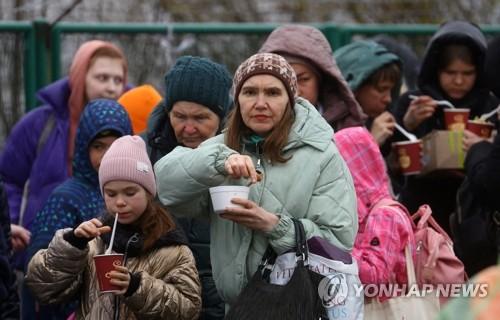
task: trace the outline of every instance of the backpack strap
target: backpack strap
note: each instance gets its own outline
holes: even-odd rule
[[[55,114],[51,112],[43,128],[37,143],[35,158],[37,157],[45,145],[46,142],[56,123],[56,119]],[[30,181],[29,176],[25,183],[23,188],[23,192],[21,200],[19,218],[18,225],[23,226],[23,222],[28,200],[29,194],[29,189]],[[31,176],[31,169],[30,174]]]
[[[405,249],[405,260],[407,276],[407,280],[409,285],[417,284],[416,273],[413,259],[410,246],[406,244]]]
[[[37,146],[36,155],[38,155],[44,147],[47,140],[54,127],[56,122],[56,118],[54,113],[52,111],[49,116],[41,133]]]
[[[411,217],[414,224],[417,219],[419,221],[416,225],[417,230],[424,228],[426,224],[430,225],[431,227],[439,233],[450,243],[452,243],[451,239],[444,229],[436,222],[432,216],[432,210],[429,205],[424,204],[420,206],[416,213],[414,213]]]

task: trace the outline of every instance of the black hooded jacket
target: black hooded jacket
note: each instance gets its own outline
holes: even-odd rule
[[[19,300],[17,290],[16,278],[14,272],[11,259],[10,224],[9,211],[2,181],[0,181],[0,319],[18,319],[19,315]]]
[[[469,150],[465,162],[465,170],[471,184],[472,190],[489,204],[494,209],[500,211],[500,197],[498,197],[498,191],[500,183],[500,136],[498,133],[492,144],[485,141],[475,144]],[[486,76],[489,86],[496,97],[500,97],[500,36],[497,36],[489,42],[486,56],[485,69]],[[496,130],[500,130],[498,122]]]
[[[398,123],[403,124],[403,118],[410,104],[409,95],[428,95],[437,100],[449,100],[456,108],[470,108],[470,119],[483,114],[491,110],[498,105],[498,99],[491,94],[487,84],[483,68],[487,45],[486,40],[480,29],[475,25],[471,23],[463,21],[452,21],[443,24],[430,40],[425,53],[418,78],[418,90],[408,92],[401,96],[393,111]],[[438,71],[440,53],[445,46],[451,44],[464,44],[472,50],[476,66],[476,81],[474,87],[463,99],[455,100],[448,96],[440,87]],[[420,138],[435,129],[444,130],[444,116],[442,108],[438,108],[433,116],[429,118],[413,131]]]
[[[418,79],[418,90],[406,93],[400,98],[393,112],[398,123],[403,124],[403,118],[410,104],[409,95],[428,95],[437,100],[445,99],[451,102],[457,107],[470,108],[470,119],[478,116],[491,110],[498,105],[498,99],[491,94],[486,82],[483,66],[487,47],[486,40],[480,29],[472,23],[461,21],[452,21],[442,25],[429,42],[422,64]],[[455,209],[455,203],[456,193],[465,176],[462,171],[437,171],[427,175],[406,177],[400,196],[400,200],[411,212],[415,212],[421,204],[429,204],[433,210],[434,216],[438,222],[445,230],[449,232],[449,216]],[[453,100],[443,91],[439,84],[438,66],[440,53],[445,46],[450,44],[464,44],[472,50],[476,66],[476,81],[474,86],[468,94],[459,100]],[[413,132],[419,139],[433,130],[444,130],[444,115],[441,107],[438,107],[434,115],[420,124]],[[408,140],[396,132],[394,140]]]

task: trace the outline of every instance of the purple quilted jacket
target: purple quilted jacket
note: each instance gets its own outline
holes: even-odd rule
[[[0,173],[3,177],[9,205],[11,219],[12,223],[21,225],[30,230],[36,214],[42,207],[53,189],[68,178],[67,165],[67,145],[69,121],[68,122],[69,112],[67,103],[70,93],[68,79],[64,78],[49,85],[39,91],[37,97],[44,104],[27,113],[13,128],[8,138],[4,149],[0,157]],[[39,138],[51,113],[55,116],[55,124],[38,155],[36,153]],[[29,196],[22,218],[20,212],[24,185],[29,178]],[[18,257],[15,262],[17,268],[21,269],[24,264],[24,254],[23,257]]]

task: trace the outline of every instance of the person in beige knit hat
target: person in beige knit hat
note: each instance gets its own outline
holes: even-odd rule
[[[102,159],[99,168],[99,184],[104,197],[107,213],[100,219],[95,218],[82,223],[74,229],[63,229],[58,231],[47,249],[38,251],[29,264],[26,282],[40,301],[49,304],[65,301],[79,290],[81,304],[76,313],[76,318],[97,319],[110,319],[114,312],[114,319],[119,319],[119,313],[126,319],[162,318],[175,319],[197,319],[201,306],[201,289],[195,262],[184,235],[176,226],[172,218],[154,199],[156,192],[156,184],[152,166],[147,154],[144,141],[138,136],[127,135],[115,140]],[[111,284],[120,287],[119,291],[107,296],[100,296],[93,257],[103,253],[110,245],[110,233],[116,214],[117,220],[115,235],[111,250],[125,255],[124,262],[109,273]]]

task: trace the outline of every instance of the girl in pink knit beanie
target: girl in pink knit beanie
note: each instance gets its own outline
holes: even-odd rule
[[[201,289],[194,258],[189,248],[182,232],[178,231],[171,217],[154,199],[156,192],[156,184],[152,166],[147,154],[144,141],[138,136],[123,136],[114,142],[103,157],[99,169],[99,183],[105,202],[107,212],[103,219],[93,219],[82,223],[74,229],[59,230],[47,250],[41,250],[33,258],[29,266],[28,283],[43,303],[52,303],[65,299],[70,294],[74,294],[74,288],[79,288],[81,305],[76,314],[77,318],[103,319],[114,313],[121,313],[121,319],[163,318],[174,319],[197,319],[201,306]],[[112,248],[113,253],[121,253],[125,255],[124,262],[109,273],[112,284],[121,289],[110,294],[100,294],[93,257],[104,253],[109,246],[111,228],[116,215],[119,216]]]

